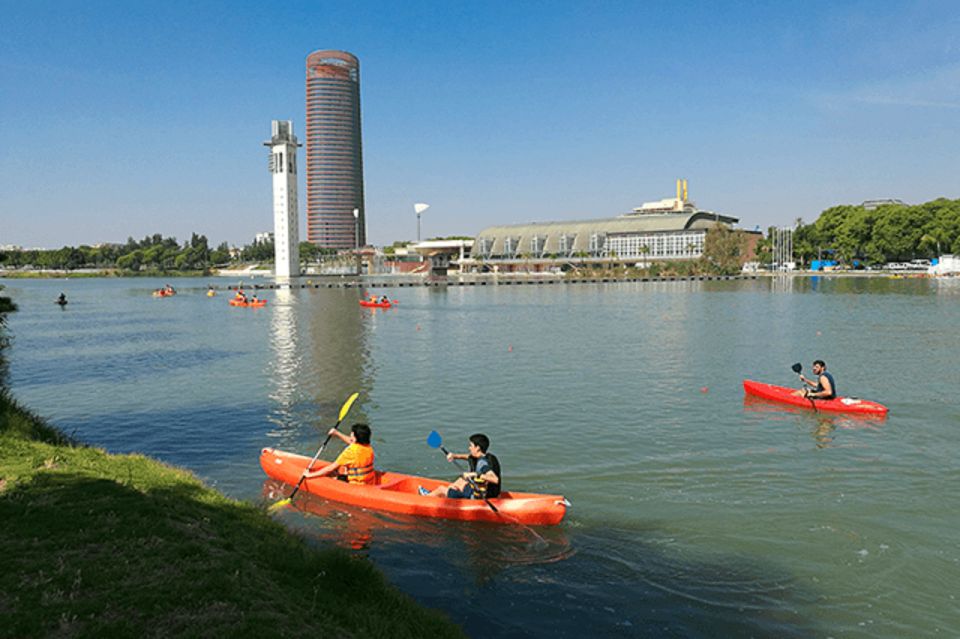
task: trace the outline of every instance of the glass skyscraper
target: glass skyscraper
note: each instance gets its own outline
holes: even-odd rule
[[[310,53],[306,60],[306,166],[307,240],[321,247],[343,249],[366,245],[359,81],[359,60],[353,55],[344,51],[321,50]]]

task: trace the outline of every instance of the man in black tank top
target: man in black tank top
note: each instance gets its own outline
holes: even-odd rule
[[[457,459],[468,459],[470,470],[450,485],[446,486],[441,486],[431,492],[421,488],[421,494],[426,496],[469,499],[487,499],[499,497],[502,486],[500,465],[497,457],[487,451],[490,445],[489,438],[483,434],[470,435],[467,454],[448,453],[447,458],[451,462]]]
[[[826,371],[826,365],[824,361],[818,359],[813,362],[812,367],[813,372],[816,377],[816,381],[810,380],[800,374],[801,381],[811,388],[804,388],[804,396],[810,399],[815,399],[827,400],[836,398],[838,396],[835,382],[833,376]]]

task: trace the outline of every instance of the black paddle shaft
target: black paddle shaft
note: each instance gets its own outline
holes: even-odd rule
[[[790,368],[797,374],[801,377],[801,383],[802,381],[802,366],[800,363],[796,363]],[[819,413],[819,409],[817,407],[814,399],[808,396],[806,396],[811,405],[815,412]],[[806,390],[806,386],[804,386],[802,390]]]

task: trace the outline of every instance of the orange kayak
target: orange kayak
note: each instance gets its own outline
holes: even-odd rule
[[[887,415],[888,407],[878,403],[857,398],[843,397],[827,400],[811,400],[801,396],[795,395],[796,389],[768,384],[751,380],[743,380],[743,386],[746,394],[772,401],[779,402],[813,410],[876,415]]]
[[[392,304],[389,302],[374,302],[367,300],[360,300],[359,303],[362,306],[370,308],[391,308]]]
[[[418,516],[506,524],[541,525],[556,525],[562,520],[569,504],[562,496],[507,491],[490,501],[500,513],[495,512],[482,500],[440,498],[421,496],[418,492],[419,486],[429,490],[451,483],[447,481],[385,471],[376,471],[376,483],[368,485],[354,485],[329,477],[310,478],[303,482],[301,489],[323,498],[372,509]],[[291,485],[296,485],[310,461],[310,457],[264,447],[260,457],[261,466],[269,477]],[[314,468],[324,467],[329,461],[318,460]]]
[[[245,302],[236,298],[234,298],[228,301],[231,306],[242,307],[255,307],[253,308],[263,307],[267,304],[266,300],[249,301]]]

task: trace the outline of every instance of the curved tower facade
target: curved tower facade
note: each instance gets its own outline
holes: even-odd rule
[[[347,249],[366,245],[361,133],[359,78],[359,60],[350,53],[332,50],[321,50],[310,53],[306,60],[306,160],[307,240],[323,248]]]

